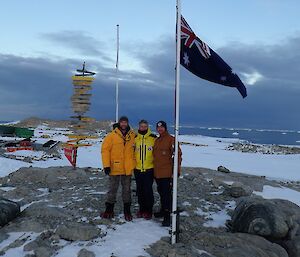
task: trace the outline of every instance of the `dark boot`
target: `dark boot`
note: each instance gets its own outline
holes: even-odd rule
[[[143,217],[144,219],[148,220],[152,219],[152,212],[144,212]]]
[[[164,212],[161,208],[159,212],[155,212],[154,215],[155,218],[160,218],[164,217]]]
[[[164,211],[164,216],[163,216],[164,218],[162,222],[162,226],[165,227],[169,227],[171,224],[171,218],[170,211],[166,211],[168,210]]]
[[[145,212],[140,210],[140,211],[137,212],[136,217],[139,218],[143,218]]]
[[[125,203],[124,206],[124,216],[126,221],[132,221],[132,216],[130,206],[131,208],[131,203]]]
[[[105,212],[101,213],[101,218],[108,219],[110,219],[114,217],[114,204],[112,203],[106,202],[105,205],[106,205],[106,209]]]

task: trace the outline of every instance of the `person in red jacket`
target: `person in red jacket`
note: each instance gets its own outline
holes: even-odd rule
[[[162,217],[164,218],[162,224],[164,226],[170,226],[171,221],[170,216],[170,212],[172,208],[172,187],[173,167],[174,159],[173,161],[175,146],[175,138],[168,133],[167,126],[166,122],[160,120],[156,125],[157,131],[159,135],[155,142],[153,151],[154,163],[154,175],[157,185],[157,189],[160,196],[161,208],[159,212],[153,213],[156,218]],[[180,147],[179,150],[179,156],[178,165],[179,169],[178,172],[180,172],[181,157],[182,155]]]

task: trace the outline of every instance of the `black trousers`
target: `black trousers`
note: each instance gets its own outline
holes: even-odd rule
[[[138,201],[140,209],[140,212],[148,212],[152,213],[154,202],[153,187],[154,173],[153,169],[149,169],[144,172],[137,170],[134,171],[136,181]]]
[[[158,192],[160,196],[161,208],[162,211],[171,211],[172,207],[172,178],[156,178],[157,188]]]

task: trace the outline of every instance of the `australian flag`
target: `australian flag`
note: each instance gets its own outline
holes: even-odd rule
[[[185,19],[181,15],[181,45],[180,62],[184,67],[195,75],[203,79],[219,84],[226,86],[232,87],[236,87],[244,99],[247,95],[247,91],[243,83],[237,75],[233,72],[231,67],[216,53],[204,42],[198,38],[189,26]]]

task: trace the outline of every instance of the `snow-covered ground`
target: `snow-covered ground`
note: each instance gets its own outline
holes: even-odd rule
[[[245,153],[225,150],[227,146],[234,142],[238,142],[240,139],[232,139],[216,138],[197,135],[198,136],[181,135],[180,140],[181,142],[197,144],[199,145],[190,145],[184,144],[181,146],[183,153],[183,161],[182,165],[186,167],[201,167],[215,169],[221,165],[226,167],[232,171],[262,176],[273,179],[284,180],[300,180],[300,155],[293,154],[287,155],[274,155],[255,153]],[[70,165],[68,161],[62,153],[62,159],[49,159],[45,161],[35,161],[31,164],[16,160],[13,160],[0,157],[0,176],[5,176],[21,167],[27,167],[31,165],[34,167],[40,167],[63,166]],[[100,139],[96,140],[87,140],[92,146],[78,148],[77,167],[87,167],[100,168],[102,167],[100,150],[101,146]],[[35,131],[35,135],[34,140],[39,143],[44,143],[51,139],[66,142],[69,138],[64,134],[71,133],[64,128],[50,129],[44,126],[40,126]],[[29,151],[22,151],[23,156],[34,154]],[[44,139],[45,135],[49,138]]]
[[[22,161],[16,160],[8,159],[4,157],[0,157],[0,176],[2,177],[6,176],[22,167],[29,167],[30,165],[31,164]]]
[[[263,192],[253,192],[257,195],[259,195],[266,199],[281,199],[288,200],[300,206],[300,192],[284,187],[274,187],[266,185],[265,185],[263,189]]]
[[[56,257],[73,256],[77,256],[78,251],[83,247],[94,252],[97,257],[118,256],[126,257],[143,256],[149,256],[144,249],[148,247],[150,244],[154,243],[164,236],[168,236],[168,229],[161,227],[158,223],[151,221],[147,221],[139,219],[132,222],[128,222],[122,225],[118,225],[111,229],[106,230],[107,234],[104,238],[96,239],[96,243],[90,246],[89,242],[85,243],[83,242],[77,243],[70,243],[66,242],[65,246],[59,253]]]
[[[21,240],[27,239],[29,243],[30,242],[34,241],[37,238],[38,234],[39,233],[29,232],[11,232],[13,233],[9,233],[9,237],[5,240],[0,243],[0,250],[4,249],[6,247],[16,240]],[[23,245],[19,246],[21,247],[17,247],[9,249],[4,256],[10,257],[18,257],[25,256],[23,249]]]
[[[132,222],[128,222],[121,225],[116,225],[111,229],[107,229],[105,225],[100,225],[101,230],[106,233],[106,237],[100,237],[93,240],[94,243],[81,241],[72,243],[61,239],[58,244],[64,247],[55,256],[59,257],[72,256],[77,256],[80,249],[84,248],[95,253],[97,257],[118,256],[122,257],[149,256],[145,250],[150,245],[158,241],[161,237],[168,236],[169,233],[167,228],[162,227],[156,222],[139,219]],[[21,240],[25,237],[30,242],[36,239],[39,234],[32,232],[15,232],[9,233],[9,237],[0,243],[0,250],[3,249],[18,239]],[[19,247],[12,248],[6,252],[5,256],[10,257],[8,256],[18,257],[25,256],[27,253],[23,251],[23,244]]]
[[[234,142],[238,142],[240,139],[233,139],[215,138],[203,136],[192,136],[182,135],[179,140],[184,143],[192,143],[190,144],[182,144],[183,157],[183,161],[182,165],[186,167],[201,167],[215,169],[221,165],[227,167],[232,171],[256,175],[265,176],[269,178],[281,180],[296,180],[300,181],[300,155],[272,155],[257,153],[244,153],[226,150],[227,146]],[[91,244],[83,242],[72,243],[61,240],[59,243],[65,247],[56,256],[77,256],[79,250],[84,246],[87,250],[91,250],[98,256],[121,256],[123,257],[147,255],[144,249],[164,236],[168,236],[168,230],[160,226],[156,221],[134,220],[133,222],[117,225],[112,229],[101,227],[107,234],[105,237],[97,239]],[[21,168],[30,166],[37,167],[70,166],[69,162],[61,150],[62,159],[58,159],[50,158],[44,161],[33,161],[33,163],[27,163],[22,161],[0,157],[0,176],[5,176]],[[102,168],[100,148],[101,150],[101,138],[86,141],[92,145],[87,147],[80,147],[78,150],[77,167],[83,167]],[[204,216],[210,219],[203,225],[209,227],[221,227],[225,226],[225,222],[229,217],[226,211],[235,207],[235,202],[228,202],[224,209],[219,208],[214,212],[202,209],[198,209],[196,214]],[[255,194],[260,195],[265,198],[276,198],[287,199],[299,205],[300,207],[300,193],[296,191],[283,187],[278,187],[264,186],[263,192],[255,192]],[[69,138],[65,135],[71,132],[63,128],[50,129],[45,126],[40,126],[35,131],[33,140],[39,143],[44,143],[51,139],[56,141],[66,142]],[[28,231],[28,233],[11,233],[9,238],[0,243],[0,250],[18,238],[29,237],[32,241],[39,235]],[[19,151],[11,155],[33,156],[40,157],[43,153],[30,151]],[[19,247],[11,249],[8,256],[24,256],[23,248]],[[50,193],[44,188],[39,188],[41,195]],[[8,187],[2,187],[1,190],[7,191],[15,189]],[[183,204],[189,206],[188,201]],[[232,181],[227,181],[228,184],[232,184]]]
[[[65,128],[51,128],[51,129],[44,125],[39,125],[34,131],[34,139],[35,139],[37,143],[44,143],[51,139],[57,141],[66,142],[70,139],[65,135],[67,134],[71,134],[73,133],[69,130]]]
[[[245,153],[225,150],[226,147],[232,143],[240,141],[237,139],[231,139],[217,138],[202,136],[180,136],[180,141],[197,144],[205,145],[207,146],[202,146],[182,145],[183,157],[183,161],[182,165],[188,167],[202,167],[214,169],[221,165],[226,167],[232,171],[261,176],[265,176],[268,178],[282,180],[300,180],[300,155],[272,155],[257,153]]]
[[[10,122],[1,122],[0,125],[14,125],[20,123],[20,121],[14,121]]]
[[[37,151],[25,150],[21,150],[19,151],[6,153],[6,155],[22,156],[25,157],[41,158],[43,156],[44,152],[42,151]]]
[[[197,211],[195,211],[196,214],[200,216],[203,216],[209,220],[202,224],[206,227],[225,227],[226,225],[226,221],[229,220],[230,220],[230,216],[228,215],[227,210],[233,209],[236,207],[236,203],[233,201],[228,201],[224,209],[223,209],[218,206],[214,206],[218,208],[218,211],[214,212],[208,211],[207,210],[212,204],[208,202],[206,208],[204,208],[205,210],[200,209],[202,208],[197,208]]]

